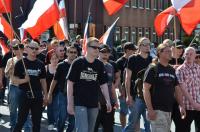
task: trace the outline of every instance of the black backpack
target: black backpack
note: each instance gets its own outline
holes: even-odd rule
[[[134,91],[136,94],[136,96],[144,100],[143,93],[143,85],[144,75],[146,70],[151,67],[154,69],[154,74],[155,76],[154,77],[156,80],[158,72],[158,68],[157,64],[151,64],[147,67],[149,68],[145,68],[139,71],[136,76],[137,76],[137,78],[135,82]],[[151,85],[151,92],[155,91],[154,90],[154,87],[155,83],[152,87]]]

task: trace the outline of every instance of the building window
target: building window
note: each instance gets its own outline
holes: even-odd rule
[[[163,3],[163,9],[165,9],[169,7],[170,6],[170,2],[168,0],[164,0]]]
[[[167,28],[164,34],[164,39],[168,39],[169,38],[168,34],[168,30]]]
[[[145,7],[146,9],[150,9],[151,8],[151,4],[150,0],[145,0]]]
[[[117,41],[121,40],[120,35],[121,34],[120,27],[115,27],[115,33],[114,37],[115,41]]]
[[[137,35],[136,37],[136,29],[134,28],[132,28],[131,35],[131,41],[134,43],[136,43],[137,40],[136,39]]]
[[[138,6],[138,0],[131,0],[131,5],[133,8],[137,8]]]
[[[145,37],[150,38],[150,32],[149,28],[145,28]]]
[[[142,37],[143,37],[143,32],[142,28],[138,28],[138,39]]]
[[[154,10],[157,10],[158,8],[158,0],[154,0]]]
[[[144,0],[138,0],[138,4],[139,8],[144,9]]]
[[[159,10],[161,10],[162,12],[163,8],[163,0],[159,0]]]
[[[128,0],[128,2],[126,2],[125,7],[130,7],[131,3],[131,2],[132,1]]]
[[[157,36],[155,31],[154,29],[152,36],[152,40],[153,42],[157,42]]]
[[[127,40],[128,42],[129,40],[129,36],[130,30],[129,32],[129,27],[124,27],[124,29],[123,38]]]

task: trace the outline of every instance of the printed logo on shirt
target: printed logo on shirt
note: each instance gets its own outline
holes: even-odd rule
[[[163,78],[164,81],[162,82],[166,84],[164,85],[168,85],[172,84],[175,79],[175,75],[167,73],[159,73],[159,77],[162,78]]]
[[[38,75],[42,72],[41,71],[40,69],[35,70],[31,69],[27,69],[28,75],[33,76],[40,76]]]
[[[98,76],[97,72],[96,72],[91,68],[88,67],[87,70],[82,71],[80,75],[80,79],[88,81],[96,81],[97,80],[97,76]]]

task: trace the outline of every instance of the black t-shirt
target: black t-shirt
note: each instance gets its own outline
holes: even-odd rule
[[[114,70],[114,74],[115,73],[119,72],[119,69],[117,65],[114,61],[110,60],[109,59],[109,63],[113,66]]]
[[[53,73],[50,73],[49,69],[49,65],[47,65],[46,79],[47,85],[47,91],[49,91],[51,83],[53,79],[54,75]]]
[[[93,108],[98,106],[98,95],[100,91],[100,85],[107,83],[107,77],[104,65],[100,60],[96,59],[95,59],[93,63],[89,63],[86,59],[85,57],[80,57],[73,61],[73,62],[70,68],[67,78],[68,79],[73,82],[74,82],[73,88],[74,92],[74,102],[75,106],[84,106],[88,107]]]
[[[144,78],[144,82],[146,82],[152,85],[153,86],[151,89],[151,99],[154,111],[155,110],[161,110],[167,112],[171,112],[173,107],[174,99],[175,86],[179,85],[178,84],[178,81],[176,76],[175,71],[172,66],[164,66],[159,63],[157,65],[157,73],[155,73],[155,70],[151,67],[148,68],[145,73]],[[156,74],[158,75],[155,75]]]
[[[2,55],[0,55],[0,68],[2,68]]]
[[[54,92],[55,93],[59,91],[64,92],[64,88],[66,88],[66,77],[68,73],[70,66],[70,65],[67,61],[63,61],[59,63],[56,69],[56,72],[53,79],[57,81],[57,84],[55,89]]]
[[[116,62],[118,67],[121,72],[120,79],[121,77],[121,84],[123,82],[124,78],[124,71],[127,65],[127,63],[128,59],[123,56],[119,58]]]
[[[40,79],[45,79],[46,77],[46,72],[44,63],[37,59],[33,61],[31,61],[26,58],[23,59],[26,67],[27,72],[30,78],[30,81],[31,87],[33,91],[35,98],[42,98],[42,87],[40,81]],[[21,78],[19,79],[23,79],[25,76],[25,72],[24,67],[22,61],[23,60],[19,60],[16,64],[15,66],[14,73],[15,76]],[[30,88],[28,83],[24,83],[24,84],[19,85],[19,88],[27,93],[30,93]]]
[[[5,68],[7,64],[8,59],[12,58],[12,52],[10,50],[8,53],[3,56],[2,61],[2,67]]]
[[[41,52],[41,54],[40,52],[37,56],[37,58],[43,62],[45,64],[46,59],[46,55],[45,54]]]
[[[180,65],[184,63],[184,59],[182,58],[178,58],[177,61],[178,65]],[[169,61],[169,64],[174,65],[176,64],[176,60],[177,59],[173,58]]]
[[[131,82],[131,87],[130,91],[132,96],[135,96],[136,92],[133,89],[135,85],[135,82],[137,78],[137,73],[142,70],[148,67],[148,65],[152,62],[152,58],[153,57],[149,56],[146,58],[144,58],[139,55],[133,55],[129,57],[128,60],[127,64],[127,68],[132,71]]]

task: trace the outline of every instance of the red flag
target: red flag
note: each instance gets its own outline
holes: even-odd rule
[[[173,17],[173,12],[174,14],[175,10],[173,7],[170,7],[168,8],[156,16],[154,23],[155,30],[158,36],[160,36],[164,33],[166,28],[168,25],[170,21]]]
[[[3,56],[4,55],[9,52],[9,49],[5,43],[5,42],[1,37],[0,39],[0,44],[2,51]]]
[[[0,13],[4,13],[11,12],[11,6],[12,0],[0,0]]]
[[[59,21],[55,24],[54,23],[54,28],[53,26],[55,35],[57,38],[57,39],[62,40],[67,39],[67,40],[69,39],[68,34],[67,22],[66,17],[66,13],[64,0],[61,0],[59,4],[60,13],[60,17]]]
[[[20,28],[22,28],[26,30],[32,37],[33,39],[37,37],[53,25],[58,21],[59,17],[59,11],[57,3],[56,4],[55,0],[37,0],[34,4],[34,5],[31,11],[28,16],[28,19],[24,22]]]
[[[109,15],[113,15],[114,14],[123,7],[126,3],[127,2],[129,1],[127,0],[103,0],[103,2],[104,6],[107,11]]]
[[[5,36],[9,39],[13,39],[13,34],[14,32],[11,26],[5,19],[1,14],[0,17],[0,31],[5,34]]]

